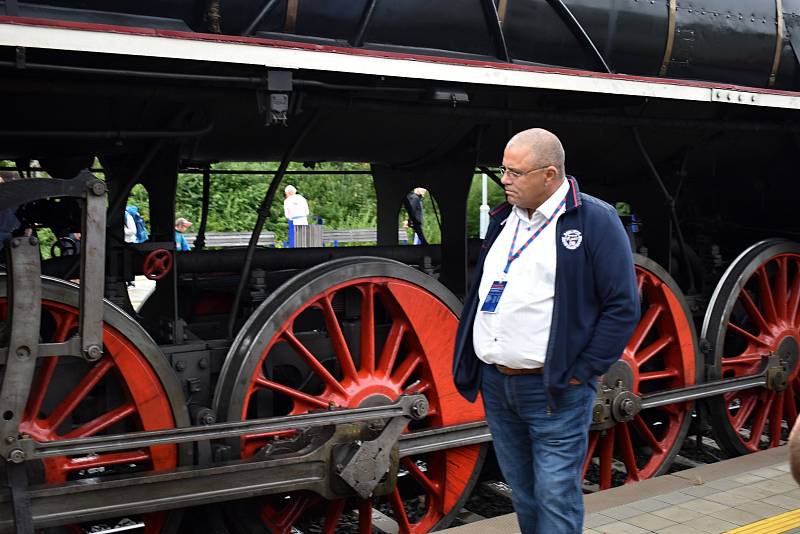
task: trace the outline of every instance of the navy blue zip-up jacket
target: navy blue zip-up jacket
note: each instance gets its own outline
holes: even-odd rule
[[[629,240],[614,208],[600,200],[580,192],[574,178],[568,177],[570,187],[567,196],[566,210],[557,221],[556,232],[557,255],[553,314],[543,376],[549,405],[557,407],[559,398],[573,377],[584,383],[593,383],[596,376],[603,374],[621,355],[639,319],[640,304]],[[483,364],[476,355],[473,345],[473,327],[478,305],[478,290],[487,253],[503,228],[502,224],[511,213],[512,206],[505,202],[490,212],[490,222],[465,302],[457,333],[453,365],[454,381],[461,395],[473,403],[480,388]]]

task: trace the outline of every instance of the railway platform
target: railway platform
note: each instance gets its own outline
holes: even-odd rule
[[[591,494],[585,496],[586,513],[584,534],[705,534],[726,533],[737,534],[800,533],[800,488],[790,474],[787,458],[788,448],[784,446],[744,456],[698,467]],[[509,514],[452,528],[445,531],[449,534],[510,534],[519,532],[515,514]]]

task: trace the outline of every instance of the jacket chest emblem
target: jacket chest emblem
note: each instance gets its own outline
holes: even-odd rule
[[[575,250],[581,245],[582,241],[582,235],[580,231],[576,229],[571,229],[566,231],[562,234],[561,241],[564,247],[570,250]]]

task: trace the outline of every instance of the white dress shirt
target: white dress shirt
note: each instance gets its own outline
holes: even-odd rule
[[[284,205],[285,217],[290,220],[292,220],[294,225],[308,225],[307,217],[309,214],[309,207],[305,198],[299,194],[292,194],[284,200]]]
[[[563,206],[550,223],[519,256],[511,265],[508,274],[504,274],[514,233],[519,221],[519,230],[514,247],[516,252],[554,212],[569,190],[568,180],[564,180],[560,187],[529,217],[526,209],[514,207],[499,235],[486,256],[478,293],[479,299],[478,310],[473,327],[473,343],[476,354],[484,362],[519,369],[540,367],[544,365],[550,332],[554,299],[556,266],[556,223],[565,210]],[[508,281],[494,313],[480,311],[493,282],[504,279]]]

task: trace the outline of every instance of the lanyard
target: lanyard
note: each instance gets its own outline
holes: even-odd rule
[[[566,196],[560,203],[549,218],[545,220],[528,240],[514,253],[514,249],[521,221],[518,217],[517,225],[513,237],[506,266],[504,270],[504,274],[508,274],[511,265],[521,254],[541,233],[554,219],[566,204]]]

